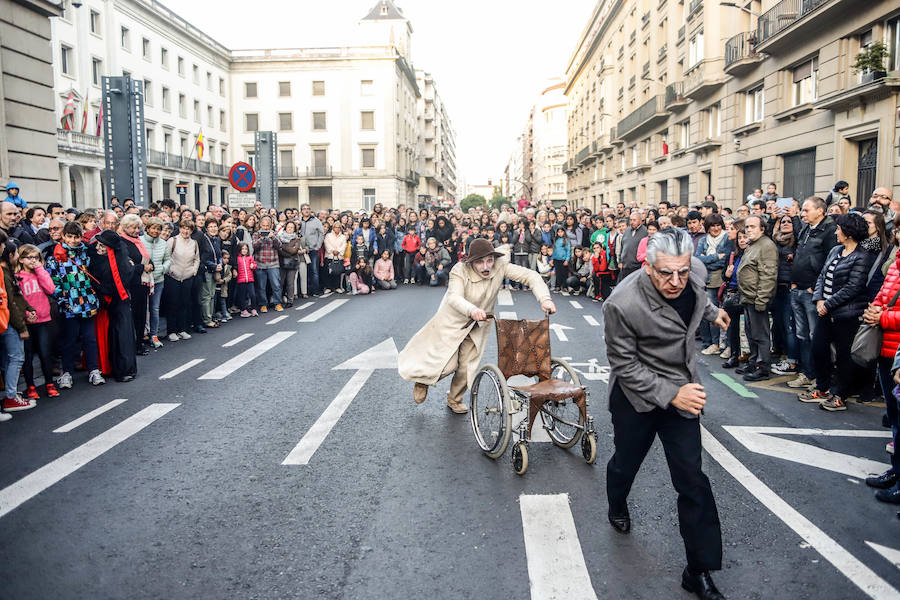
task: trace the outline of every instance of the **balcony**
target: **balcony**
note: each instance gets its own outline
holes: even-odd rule
[[[668,85],[665,92],[665,106],[667,110],[676,111],[690,103],[689,99],[685,97],[683,92],[684,88],[684,82],[679,81]]]
[[[665,108],[663,95],[657,95],[631,113],[620,121],[617,126],[617,131],[620,138],[625,139],[636,136],[664,122],[668,118],[668,114]]]
[[[704,59],[690,69],[686,74],[686,78],[684,82],[684,96],[694,99],[700,99],[706,97],[719,87],[724,84],[724,79],[721,75],[720,59]]]
[[[625,140],[618,134],[618,128],[614,125],[610,130],[609,136],[610,144],[615,145],[623,145]]]
[[[618,91],[618,98],[622,98],[624,95],[624,87],[620,87]]]
[[[91,135],[83,133],[57,128],[57,143],[59,148],[67,151],[95,155],[103,155],[104,149],[101,137]]]
[[[630,34],[629,39],[629,45],[634,44],[636,40],[636,31],[632,30]]]
[[[824,109],[837,112],[847,110],[856,106],[866,105],[900,92],[900,79],[888,77],[857,85],[848,89],[827,95],[814,103],[813,107],[817,109]]]
[[[313,166],[306,168],[306,177],[316,179],[326,179],[332,177],[332,167],[328,166]]]
[[[296,179],[299,175],[298,168],[294,166],[290,166],[280,165],[278,168],[279,174],[279,178],[284,179]]]
[[[589,144],[582,149],[578,152],[575,158],[575,165],[580,166],[587,161],[591,154],[591,145]]]
[[[591,151],[592,149],[592,157],[597,158],[601,156],[605,150],[610,145],[608,135],[604,134],[598,137],[592,144]]]
[[[658,62],[663,60],[667,55],[667,44],[665,43],[659,48],[658,55]]]
[[[650,13],[649,11],[645,13],[644,13],[641,18],[642,25],[642,29],[647,27],[649,25],[650,19]]]
[[[784,0],[760,16],[757,23],[757,51],[769,53],[773,51],[794,47],[803,42],[805,37],[820,32],[823,23],[820,18],[827,14],[829,18],[824,24],[832,24],[855,11],[859,11],[861,2],[848,0]],[[819,23],[813,23],[819,19]]]
[[[729,75],[737,76],[741,76],[752,70],[755,65],[762,61],[763,57],[755,51],[757,33],[754,31],[741,33],[734,36],[726,42],[725,49],[725,57],[724,72]]]
[[[408,184],[413,185],[418,185],[420,176],[420,174],[414,170],[407,170],[404,175],[404,179]]]
[[[650,72],[650,62],[648,61],[643,65],[642,72],[642,77],[646,77],[649,76]]]
[[[707,138],[696,143],[687,148],[686,151],[697,154],[707,153],[711,150],[718,148],[722,145],[722,141],[721,136]]]
[[[696,13],[698,13],[702,10],[703,6],[703,0],[691,0],[689,7],[689,14],[688,18],[690,19],[694,17]]]
[[[225,176],[225,165],[217,163],[212,163],[212,174],[218,176]]]
[[[679,29],[677,33],[677,43],[679,44],[683,42],[685,38],[686,26],[687,25],[685,25],[680,28]]]
[[[636,83],[636,75],[635,77],[634,75],[630,77],[629,82],[628,88],[629,90],[635,87]]]

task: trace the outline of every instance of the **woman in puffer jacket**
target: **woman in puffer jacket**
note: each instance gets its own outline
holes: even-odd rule
[[[859,368],[852,360],[850,354],[851,345],[860,324],[860,318],[866,308],[868,295],[866,289],[869,271],[875,258],[874,254],[866,250],[860,243],[868,237],[868,226],[863,217],[857,213],[836,216],[838,245],[831,250],[819,275],[813,296],[819,317],[812,337],[813,357],[816,376],[816,389],[811,392],[803,392],[798,396],[801,401],[819,403],[821,409],[832,411],[846,411],[846,398],[859,382]],[[836,351],[835,362],[832,364],[830,347],[833,343]]]

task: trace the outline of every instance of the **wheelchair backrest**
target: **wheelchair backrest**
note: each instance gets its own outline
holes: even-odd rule
[[[537,377],[541,380],[549,379],[551,372],[551,358],[549,318],[538,320],[515,320],[495,319],[498,350],[498,367],[507,379],[516,375],[522,375],[530,377]]]

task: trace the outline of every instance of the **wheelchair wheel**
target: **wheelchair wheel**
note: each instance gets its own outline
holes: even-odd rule
[[[514,444],[511,457],[514,470],[517,475],[524,475],[528,466],[528,455],[526,443],[519,441]]]
[[[491,458],[495,459],[503,455],[508,445],[512,427],[512,419],[509,409],[509,394],[505,378],[495,365],[485,365],[478,372],[473,382],[470,397],[470,418],[476,441],[484,453]]]
[[[585,425],[585,420],[578,406],[572,397],[559,402],[545,402],[544,409],[540,413],[552,442],[559,447],[570,448],[580,441]],[[564,360],[556,358],[551,358],[551,378],[581,386],[581,382],[575,370]]]
[[[582,454],[584,459],[588,464],[592,464],[595,462],[597,454],[597,447],[594,435],[586,434],[582,436],[581,443]]]

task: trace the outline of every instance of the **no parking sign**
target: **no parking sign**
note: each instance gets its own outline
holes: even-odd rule
[[[255,173],[251,165],[245,162],[236,162],[231,168],[229,172],[229,181],[234,188],[242,192],[247,192],[254,186],[256,178]]]

